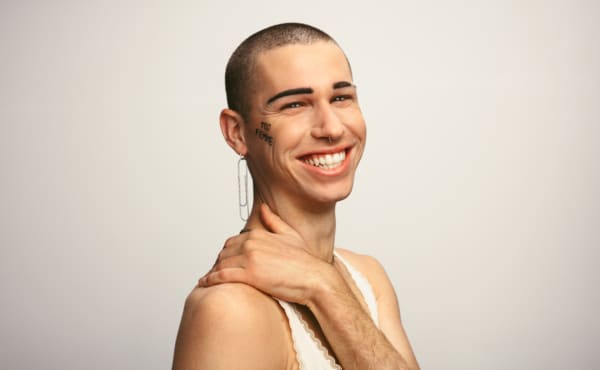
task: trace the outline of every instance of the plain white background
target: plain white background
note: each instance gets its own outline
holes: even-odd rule
[[[0,365],[2,369],[170,369],[173,347],[184,299],[199,277],[210,267],[225,238],[239,231],[235,154],[225,145],[217,125],[218,112],[225,104],[223,73],[227,58],[241,40],[261,27],[285,21],[301,21],[321,27],[337,39],[351,60],[370,134],[353,195],[339,206],[338,245],[376,256],[385,266],[397,290],[405,325],[423,369],[598,369],[600,251],[600,7],[597,1],[437,1],[407,2],[267,1],[263,2],[127,1],[3,1],[0,5]]]

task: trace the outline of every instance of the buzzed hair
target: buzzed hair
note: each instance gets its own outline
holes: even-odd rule
[[[321,41],[337,44],[333,38],[323,31],[315,27],[300,23],[284,23],[268,27],[251,35],[238,46],[229,59],[225,74],[225,83],[228,107],[239,113],[246,122],[251,111],[250,100],[253,89],[256,62],[258,55],[266,51],[287,45],[300,44],[309,44]]]

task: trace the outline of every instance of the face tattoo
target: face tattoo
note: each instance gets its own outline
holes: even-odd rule
[[[270,131],[271,125],[271,124],[265,122],[261,122],[260,127],[255,129],[255,133],[258,138],[265,142],[270,146],[272,146],[273,142],[273,137],[267,133]]]

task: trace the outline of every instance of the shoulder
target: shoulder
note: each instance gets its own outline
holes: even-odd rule
[[[204,288],[195,288],[187,297],[177,339],[174,360],[174,369],[184,368],[188,369],[201,368],[253,369],[252,364],[265,368],[281,368],[286,358],[286,327],[282,323],[282,314],[276,301],[248,285],[230,283]]]
[[[396,293],[392,284],[382,264],[375,258],[371,256],[357,253],[345,249],[337,248],[336,251],[359,271],[369,282],[373,290],[378,307],[380,321],[385,320],[385,316],[390,314],[399,316],[399,310]]]
[[[372,286],[376,295],[378,297],[384,288],[390,289],[389,288],[390,283],[384,268],[377,259],[369,255],[359,254],[346,249],[336,248],[336,252],[340,255],[354,267],[363,275],[364,275]]]
[[[241,314],[246,317],[250,314],[259,314],[263,308],[267,308],[275,302],[269,297],[249,285],[238,283],[228,283],[216,285],[206,288],[195,287],[188,296],[185,303],[185,311],[193,315],[208,315],[228,313],[231,317],[235,318]]]
[[[336,248],[335,251],[340,255],[358,268],[361,267],[369,270],[374,268],[377,269],[382,269],[381,264],[373,257],[369,255],[363,254],[359,254],[350,250],[342,248]]]

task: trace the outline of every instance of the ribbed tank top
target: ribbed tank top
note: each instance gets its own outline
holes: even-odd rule
[[[287,317],[291,331],[295,351],[300,370],[340,370],[342,369],[314,333],[296,309],[294,305],[287,302],[278,300]],[[370,315],[376,325],[378,326],[378,321],[377,304],[373,290],[367,279],[355,268],[338,254],[334,252],[335,257],[343,264],[348,271],[352,279],[364,298],[368,307]]]

